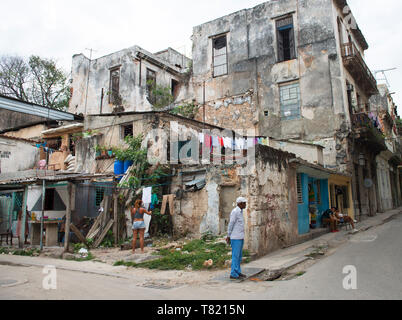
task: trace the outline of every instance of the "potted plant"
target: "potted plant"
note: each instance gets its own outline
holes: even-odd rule
[[[95,147],[96,154],[96,158],[99,158],[101,155],[101,146],[97,145]]]
[[[109,146],[107,148],[106,146],[107,154],[111,159],[113,156],[113,148]]]

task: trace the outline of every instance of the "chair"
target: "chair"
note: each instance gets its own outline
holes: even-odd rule
[[[3,239],[5,236],[6,238],[6,243],[8,246],[8,237],[10,237],[10,244],[12,245],[13,238],[13,234],[12,231],[8,230],[6,232],[0,233],[0,245],[2,245]]]

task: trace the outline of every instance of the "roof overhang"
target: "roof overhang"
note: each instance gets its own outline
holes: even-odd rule
[[[36,116],[42,117],[46,119],[63,121],[62,120],[68,121],[77,120],[82,120],[82,117],[74,114],[54,109],[26,102],[16,99],[4,96],[0,96],[0,109],[4,109]]]

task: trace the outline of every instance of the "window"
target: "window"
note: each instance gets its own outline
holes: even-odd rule
[[[121,127],[122,131],[122,138],[124,139],[128,136],[133,136],[133,124],[127,124],[129,125],[124,125]]]
[[[278,62],[286,61],[291,60],[296,58],[295,49],[295,42],[293,22],[293,17],[288,17],[277,21],[276,22],[277,37],[278,51]]]
[[[178,94],[179,82],[173,79],[171,81],[171,94],[174,98],[174,99],[176,98]]]
[[[300,92],[299,83],[292,83],[294,84],[280,86],[280,96],[281,120],[292,120],[300,118]]]
[[[104,198],[104,194],[105,192],[104,188],[102,188],[96,187],[95,205],[97,207],[99,207],[101,204]]]
[[[297,174],[297,203],[302,204],[303,202],[303,196],[302,187],[301,178],[301,174]]]
[[[213,43],[213,76],[216,77],[224,75],[228,74],[227,56],[227,37],[228,36],[225,35],[218,37],[212,39]]]
[[[117,68],[110,70],[110,79],[109,98],[109,103],[114,105],[118,105],[121,104],[121,100],[119,94],[119,89],[120,73],[120,69]]]
[[[156,99],[153,93],[153,89],[155,88],[156,84],[156,72],[152,70],[148,69],[147,68],[146,79],[146,84],[148,99],[151,104],[154,104],[156,101]]]
[[[45,194],[45,205],[44,210],[46,211],[50,211],[54,210],[55,204],[55,189],[46,189]]]

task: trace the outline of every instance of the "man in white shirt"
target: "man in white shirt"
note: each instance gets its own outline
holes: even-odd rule
[[[227,243],[231,245],[232,249],[232,261],[230,279],[242,279],[246,278],[246,275],[242,274],[240,265],[242,260],[242,254],[244,242],[244,220],[243,211],[246,207],[247,199],[241,197],[236,200],[237,206],[231,213],[228,228],[228,235],[226,239]]]

